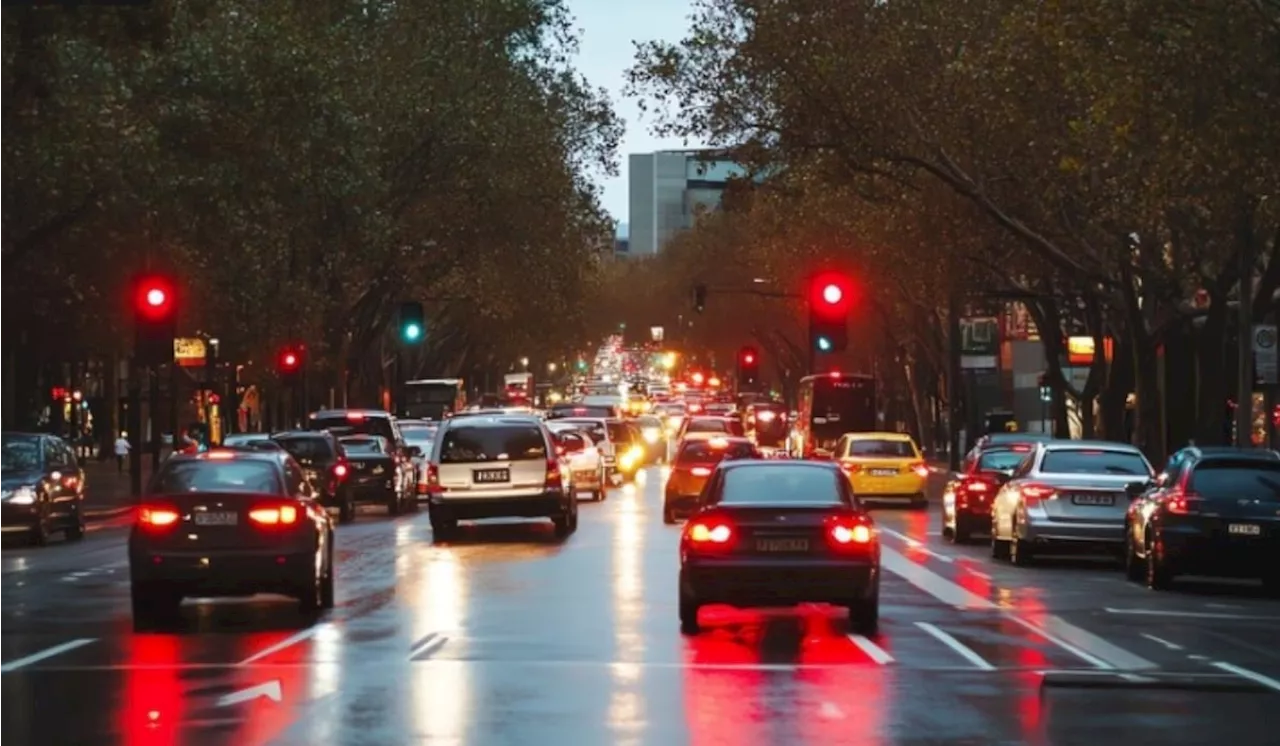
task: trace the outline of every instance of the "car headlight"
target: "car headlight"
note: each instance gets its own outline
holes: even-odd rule
[[[661,434],[659,428],[645,428],[643,432],[643,436],[646,441],[651,444],[654,444],[658,442]]]
[[[8,503],[22,505],[33,504],[36,500],[36,493],[33,487],[29,486],[22,486],[10,491],[6,491],[3,495],[3,501]]]

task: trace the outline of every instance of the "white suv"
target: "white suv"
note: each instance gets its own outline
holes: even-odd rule
[[[447,539],[456,529],[458,521],[506,517],[551,518],[558,536],[563,538],[577,530],[577,500],[567,464],[557,453],[554,437],[540,420],[531,416],[494,415],[447,419],[437,434],[427,467],[426,488],[433,534],[437,540]]]

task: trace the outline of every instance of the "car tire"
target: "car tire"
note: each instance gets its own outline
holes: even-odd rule
[[[1137,554],[1134,547],[1132,535],[1127,527],[1126,532],[1124,566],[1126,577],[1130,582],[1143,582],[1146,570],[1143,560]]]
[[[181,593],[157,583],[140,583],[135,581],[131,583],[130,592],[131,608],[135,632],[146,632],[157,628],[177,617],[182,599]]]
[[[1030,567],[1034,562],[1034,554],[1029,543],[1015,535],[1009,545],[1009,559],[1013,565],[1021,567]]]
[[[922,510],[928,510],[929,504],[927,498],[923,495],[916,495],[912,500],[910,507],[913,510],[921,511]]]
[[[560,515],[552,517],[555,536],[559,539],[567,539],[576,529],[576,517],[571,510],[567,509]]]
[[[850,632],[867,637],[878,634],[879,609],[879,588],[877,587],[872,598],[855,601],[848,606]]]
[[[675,513],[673,509],[664,505],[663,510],[663,523],[667,525],[675,525],[678,521]]]
[[[393,516],[397,516],[401,514],[403,506],[403,501],[399,490],[392,492],[386,503],[388,510],[388,515]]]
[[[77,541],[84,538],[86,531],[85,519],[81,511],[77,509],[74,514],[71,524],[65,529],[64,534],[65,538],[69,541]]]
[[[28,533],[28,539],[31,546],[38,547],[46,545],[48,541],[48,531],[44,517],[39,517]]]
[[[458,528],[457,521],[444,518],[431,513],[430,520],[433,536],[433,541],[437,542],[446,541],[452,538],[456,533]]]
[[[332,609],[335,605],[335,580],[336,570],[334,562],[333,534],[331,530],[327,535],[325,563],[326,567],[324,577],[321,582],[320,595],[320,609]]]
[[[1160,555],[1161,553],[1154,540],[1147,540],[1144,578],[1146,587],[1152,590],[1169,590],[1172,585],[1173,577],[1164,561]]]
[[[324,583],[324,570],[313,567],[309,572],[309,576],[301,582],[295,594],[298,600],[299,610],[303,613],[312,613],[321,609],[323,605],[322,600],[322,590]]]
[[[966,525],[957,517],[954,528],[950,532],[950,541],[954,544],[961,545],[970,543],[972,540],[972,531],[970,527]]]
[[[695,599],[681,592],[679,599],[679,608],[680,630],[683,635],[697,635],[700,631],[700,626],[698,620],[698,613],[700,606]]]
[[[992,521],[990,546],[992,558],[998,560],[1008,560],[1010,557],[1010,546],[1008,542],[999,538],[998,530],[994,515]]]
[[[356,507],[353,500],[344,497],[339,504],[339,517],[338,519],[340,524],[348,524],[354,522],[356,515]]]

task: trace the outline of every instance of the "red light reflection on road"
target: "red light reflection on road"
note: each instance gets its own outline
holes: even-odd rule
[[[989,599],[993,598],[994,585],[988,576],[974,574],[973,570],[977,569],[976,564],[970,560],[959,560],[958,563],[960,571],[957,575],[956,582],[964,589],[982,598]]]
[[[921,510],[920,512],[912,511],[903,515],[905,526],[902,532],[911,539],[922,544],[927,543],[930,520],[929,514]]]
[[[851,641],[844,630],[846,623],[843,619],[843,613],[830,607],[813,607],[803,609],[801,619],[803,634],[798,662],[802,665],[820,666],[849,664],[858,665],[877,665],[867,655]]]
[[[891,674],[883,669],[869,675],[864,668],[813,668],[800,670],[795,673],[804,706],[793,716],[797,719],[794,730],[800,736],[792,742],[816,746],[854,743],[867,746],[889,742],[884,733],[892,706],[888,693]]]
[[[181,742],[181,724],[184,716],[182,684],[179,673],[181,639],[173,635],[129,635],[128,640],[128,668],[125,674],[124,703],[120,728],[126,746],[178,746]]]
[[[1024,735],[1029,743],[1040,738],[1042,731],[1042,705],[1040,689],[1044,671],[1054,667],[1049,659],[1036,645],[1042,645],[1048,642],[1012,620],[1004,619],[1002,623],[1002,633],[1023,641],[1017,648],[1016,664],[1022,670],[1014,676],[1018,688],[1015,707]],[[1038,594],[1038,589],[1026,588],[1016,604],[1018,616],[1038,625],[1048,612]]]
[[[717,643],[713,635],[709,637],[704,633],[690,640],[689,665],[683,669],[683,701],[691,746],[763,746],[768,740],[770,713],[767,703],[760,698],[766,672],[754,668],[731,669],[701,667],[711,665],[697,649],[709,645],[716,651]],[[724,661],[723,665],[731,665],[739,661]]]

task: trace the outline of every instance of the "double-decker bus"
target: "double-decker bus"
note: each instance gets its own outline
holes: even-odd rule
[[[462,411],[467,404],[463,379],[427,379],[408,381],[403,385],[404,401],[399,408],[398,416],[407,418],[440,420],[454,413]]]
[[[796,458],[812,458],[817,450],[830,451],[844,433],[877,431],[878,425],[875,376],[864,374],[849,374],[831,373],[803,377],[799,385],[799,402],[797,416],[792,430],[790,452]]]

